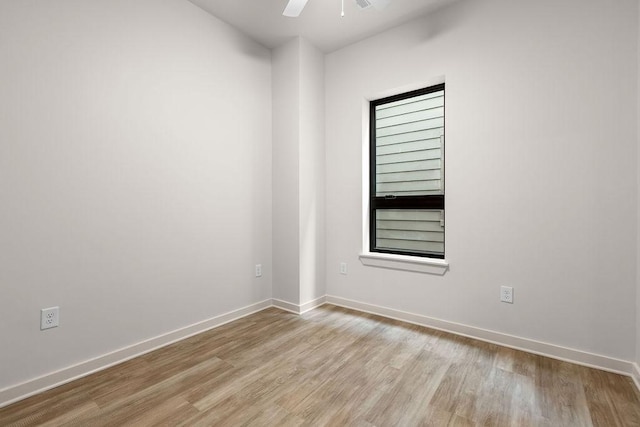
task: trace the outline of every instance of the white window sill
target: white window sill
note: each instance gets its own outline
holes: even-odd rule
[[[449,267],[449,263],[445,260],[392,254],[367,252],[359,255],[360,260],[363,265],[391,269],[417,272],[438,275],[444,275]]]

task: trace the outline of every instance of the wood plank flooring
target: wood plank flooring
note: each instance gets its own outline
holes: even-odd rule
[[[328,305],[301,316],[271,308],[17,403],[0,410],[0,426],[67,426],[171,425],[180,426],[242,425],[263,426],[419,426],[640,426],[640,395],[628,378],[408,324]]]

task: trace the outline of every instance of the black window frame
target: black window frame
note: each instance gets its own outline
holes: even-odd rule
[[[427,258],[444,259],[444,254],[405,251],[376,248],[376,209],[431,209],[445,211],[445,195],[399,196],[376,196],[376,107],[381,105],[427,94],[440,91],[445,91],[444,97],[446,102],[445,84],[443,83],[424,88],[376,100],[370,101],[369,123],[370,127],[369,141],[370,145],[369,150],[370,173],[369,180],[369,252],[394,254]],[[444,131],[446,132],[446,125]]]

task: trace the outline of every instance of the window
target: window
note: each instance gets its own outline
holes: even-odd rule
[[[444,110],[445,88],[443,84],[370,102],[370,251],[444,259]]]

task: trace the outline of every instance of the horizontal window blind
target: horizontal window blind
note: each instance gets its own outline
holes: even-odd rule
[[[444,258],[445,244],[444,203],[444,138],[445,116],[445,91],[444,84],[371,102],[370,187],[371,191],[370,232],[370,250],[375,251],[438,258]]]

